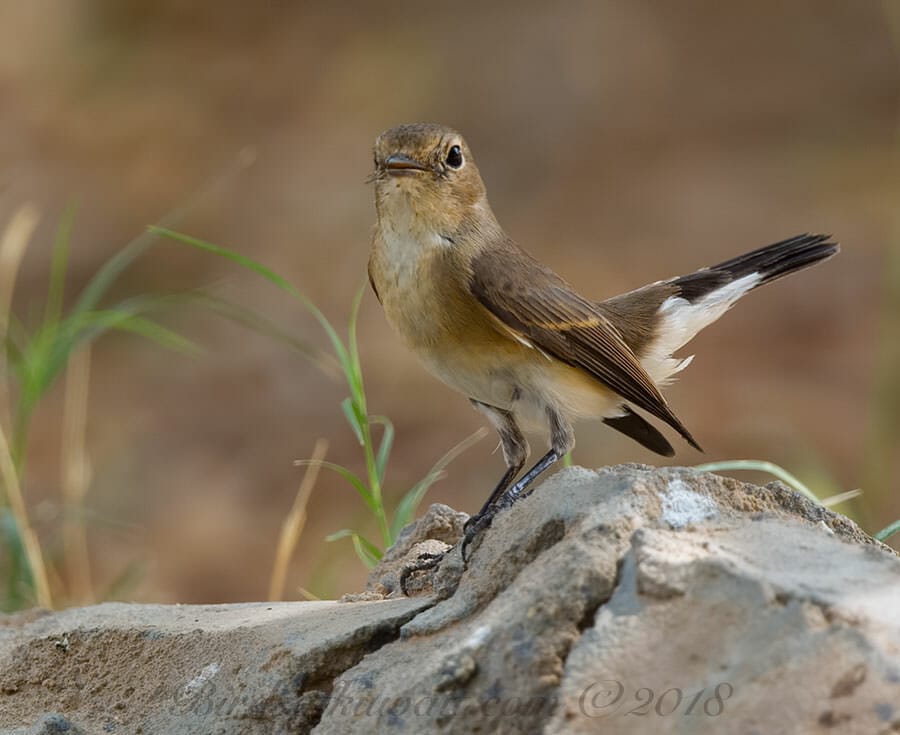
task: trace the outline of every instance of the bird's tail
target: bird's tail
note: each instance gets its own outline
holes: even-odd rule
[[[670,286],[677,286],[677,292],[667,297],[658,308],[658,322],[655,337],[641,356],[641,363],[657,383],[664,384],[689,364],[691,357],[680,359],[672,357],[673,353],[690,341],[698,332],[718,319],[740,298],[757,287],[829,258],[839,251],[839,245],[830,241],[829,236],[804,234],[749,252],[718,264],[666,282]]]
[[[805,234],[754,250],[718,264],[675,279],[670,282],[679,287],[681,297],[693,303],[738,280],[747,279],[748,287],[740,295],[759,286],[822,261],[836,254],[839,250],[839,244],[830,242],[830,235]]]

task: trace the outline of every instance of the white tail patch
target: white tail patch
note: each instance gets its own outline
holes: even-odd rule
[[[693,304],[682,297],[669,297],[661,305],[658,311],[660,319],[656,337],[641,358],[641,364],[658,385],[664,385],[672,379],[674,375],[688,366],[694,356],[682,359],[672,357],[673,353],[682,347],[704,328],[716,321],[740,298],[761,282],[762,276],[758,273],[753,273],[735,280],[711,292]]]

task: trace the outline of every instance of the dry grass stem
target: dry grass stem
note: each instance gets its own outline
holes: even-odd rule
[[[73,354],[67,366],[65,400],[62,431],[62,466],[61,487],[64,510],[62,531],[66,574],[69,592],[73,602],[84,605],[94,601],[87,537],[84,522],[84,500],[90,481],[91,471],[86,449],[87,414],[91,355],[90,346],[86,345]]]
[[[38,605],[45,608],[51,609],[53,605],[47,574],[39,541],[30,523],[21,489],[5,432],[0,427],[0,473],[5,491],[22,543],[33,581]]]
[[[306,471],[296,494],[292,508],[282,524],[270,581],[268,600],[275,601],[283,599],[288,566],[303,530],[306,520],[306,507],[328,448],[328,441],[319,438],[314,447],[311,463],[307,465]]]
[[[13,291],[21,262],[31,238],[38,224],[40,217],[37,207],[30,203],[22,206],[11,218],[0,239],[0,341],[5,341],[11,309]],[[10,427],[10,420],[7,382],[0,378],[0,427]],[[4,362],[5,350],[0,350],[0,365]]]

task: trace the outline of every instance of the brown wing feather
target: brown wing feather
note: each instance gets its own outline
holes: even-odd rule
[[[609,319],[592,303],[581,297],[562,279],[511,242],[507,241],[481,253],[473,259],[470,287],[473,294],[486,308],[506,325],[557,359],[584,371],[616,392],[628,401],[666,422],[676,430],[693,446],[699,449],[694,439],[668,406],[658,389]]]
[[[368,279],[371,287],[377,300],[381,303],[381,297],[379,293],[375,284],[375,280],[372,272],[373,268],[371,258],[367,268]]]

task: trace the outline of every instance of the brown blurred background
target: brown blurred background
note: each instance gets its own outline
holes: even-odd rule
[[[829,231],[844,244],[838,260],[757,292],[688,347],[698,358],[669,392],[672,404],[707,450],[703,456],[678,443],[677,464],[753,456],[782,464],[825,494],[862,486],[865,495],[841,507],[872,533],[899,517],[897,406],[898,277],[890,273],[900,242],[898,143],[900,59],[889,20],[894,4],[852,0],[737,3],[579,2],[331,3],[146,0],[35,0],[0,5],[0,228],[28,200],[39,206],[43,218],[18,280],[13,310],[24,318],[44,300],[54,231],[68,202],[78,202],[68,289],[74,295],[103,262],[146,226],[215,181],[218,188],[193,208],[177,229],[245,252],[286,277],[342,326],[364,275],[373,208],[367,185],[373,136],[400,121],[437,120],[462,130],[477,155],[496,213],[510,234],[587,294],[602,297],[708,264],[800,232]],[[330,440],[329,459],[362,472],[361,453],[338,407],[347,388],[281,343],[189,307],[167,315],[164,321],[206,348],[200,357],[182,356],[132,336],[110,335],[93,349],[88,440],[93,476],[87,499],[91,554],[98,596],[127,569],[133,582],[117,594],[148,601],[213,602],[264,598],[280,524],[303,473],[292,461],[309,456],[317,437]],[[392,499],[414,483],[445,450],[484,423],[466,401],[428,376],[388,329],[376,300],[367,292],[361,308],[360,346],[371,411],[391,416],[398,432],[387,484]],[[164,241],[140,259],[116,288],[117,295],[216,284],[217,292],[268,316],[325,350],[328,342],[308,313],[269,283],[219,260]],[[289,597],[302,586],[327,597],[360,588],[366,574],[347,540],[325,544],[324,535],[347,525],[373,530],[357,496],[338,476],[322,472],[309,505],[309,520],[288,578]],[[59,524],[60,382],[36,415],[29,448],[26,494],[39,531],[52,556]],[[463,455],[427,497],[470,512],[477,509],[503,468],[491,436]],[[600,425],[583,424],[573,459],[588,466],[660,459]],[[255,151],[255,165],[222,181],[238,152]]]

